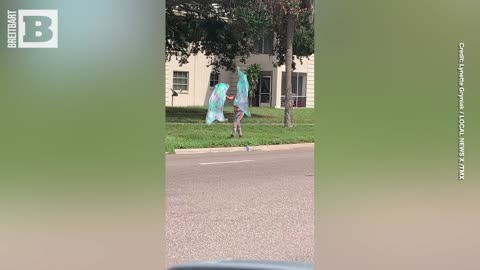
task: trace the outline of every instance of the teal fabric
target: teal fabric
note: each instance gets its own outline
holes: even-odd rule
[[[243,73],[239,67],[237,67],[237,71],[239,78],[239,80],[237,84],[237,92],[236,97],[234,101],[234,106],[238,106],[243,112],[247,117],[251,117],[251,115],[249,109],[248,95],[249,91],[249,85],[247,77],[245,73]]]
[[[225,120],[223,111],[226,98],[226,94],[229,87],[229,85],[224,83],[220,83],[216,85],[215,85],[214,89],[212,93],[209,101],[209,105],[208,112],[206,118],[206,125],[210,125],[216,120],[220,122],[222,122]]]

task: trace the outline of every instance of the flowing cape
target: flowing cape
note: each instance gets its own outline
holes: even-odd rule
[[[216,85],[215,85],[214,89],[212,93],[209,101],[209,105],[208,112],[206,118],[206,123],[207,125],[211,125],[215,120],[222,122],[225,120],[223,111],[226,98],[226,94],[229,87],[229,85],[224,83],[220,83]]]
[[[237,71],[239,78],[239,80],[237,84],[237,92],[236,97],[234,101],[234,106],[238,106],[244,113],[247,117],[251,116],[249,109],[248,95],[249,93],[249,85],[247,77],[245,73],[243,73],[239,67],[237,67]]]

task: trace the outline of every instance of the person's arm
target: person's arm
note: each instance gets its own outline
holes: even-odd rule
[[[227,100],[232,101],[235,99],[235,96],[228,96],[227,94],[226,98]]]

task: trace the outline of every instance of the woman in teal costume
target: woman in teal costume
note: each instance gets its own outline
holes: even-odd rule
[[[237,71],[239,78],[237,85],[237,91],[236,95],[232,96],[227,96],[226,93],[230,85],[224,83],[220,83],[216,85],[212,94],[209,101],[209,108],[206,119],[206,124],[210,125],[216,120],[221,122],[225,121],[223,112],[225,100],[233,100],[234,112],[234,118],[233,127],[231,135],[233,138],[237,132],[241,138],[243,136],[240,123],[244,115],[251,117],[248,105],[248,96],[249,86],[247,77],[245,73],[244,74],[238,66]]]
[[[220,122],[225,122],[223,110],[225,101],[226,99],[226,93],[229,87],[229,85],[224,83],[220,83],[216,85],[215,84],[214,90],[210,98],[209,103],[209,109],[206,118],[206,125],[210,125],[216,120]]]
[[[249,105],[248,101],[248,97],[249,85],[247,77],[245,73],[244,74],[238,66],[237,68],[237,72],[239,76],[239,80],[237,84],[237,94],[234,96],[227,96],[226,98],[229,100],[234,100],[234,119],[231,137],[234,137],[236,132],[238,132],[239,137],[243,137],[241,126],[241,121],[244,115],[248,117],[251,116],[248,105]]]

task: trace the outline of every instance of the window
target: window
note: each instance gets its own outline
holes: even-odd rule
[[[267,34],[264,38],[263,45],[263,53],[266,54],[272,54],[273,52],[273,46],[274,38],[272,33],[269,33],[271,34]]]
[[[174,71],[173,74],[173,89],[177,91],[177,90],[182,91],[188,91],[188,80],[189,74],[188,72],[178,71]]]
[[[273,42],[274,40],[272,32],[262,37],[257,40],[255,46],[255,52],[258,54],[272,54],[273,52]]]
[[[293,107],[306,107],[306,91],[307,73],[302,73],[292,72],[292,87]],[[285,106],[286,90],[286,72],[282,72],[282,97],[281,106]]]
[[[214,71],[212,71],[210,75],[210,87],[213,87],[219,83],[219,73]]]

